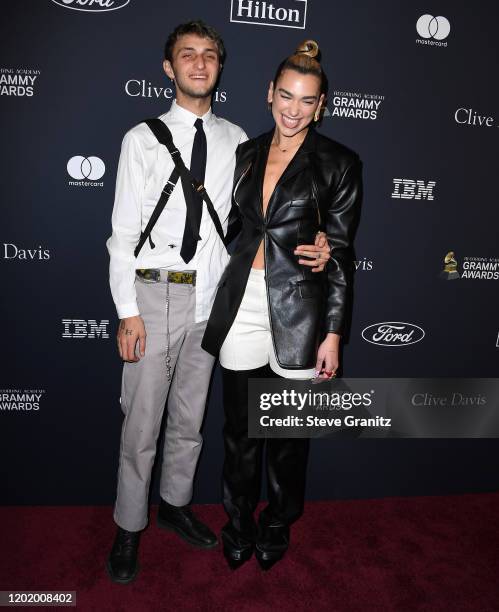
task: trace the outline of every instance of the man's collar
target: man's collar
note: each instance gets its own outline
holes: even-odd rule
[[[181,106],[177,103],[176,99],[174,99],[171,106],[170,113],[172,117],[188,125],[193,127],[195,122],[199,117],[195,114]],[[205,127],[210,127],[210,126],[214,119],[213,113],[210,106],[208,111],[201,117],[203,119],[203,123]]]

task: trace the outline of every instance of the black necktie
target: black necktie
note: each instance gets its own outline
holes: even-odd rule
[[[192,197],[186,197],[186,203],[187,209],[186,216],[186,220],[180,254],[186,264],[193,258],[196,251],[202,212],[203,200],[198,194],[193,192]],[[203,120],[199,117],[195,122],[196,133],[193,144],[190,169],[191,173],[200,183],[204,183],[207,153],[207,146],[206,137],[203,128]]]

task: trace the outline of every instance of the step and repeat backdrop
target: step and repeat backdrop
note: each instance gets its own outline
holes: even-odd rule
[[[0,247],[3,354],[0,375],[0,458],[3,468],[1,499],[4,504],[109,504],[114,500],[122,413],[119,404],[121,366],[115,343],[117,319],[108,284],[108,254],[104,243],[110,234],[116,171],[122,136],[134,124],[167,111],[176,91],[161,69],[166,36],[178,23],[200,18],[219,29],[229,55],[213,103],[214,111],[255,136],[272,126],[266,102],[267,87],[279,62],[307,37],[319,41],[329,82],[327,108],[319,131],[357,150],[364,163],[365,196],[356,245],[355,296],[350,336],[343,355],[345,377],[497,377],[499,370],[499,211],[497,199],[498,84],[496,80],[498,4],[491,2],[360,0],[352,3],[314,0],[182,0],[31,0],[3,3],[0,72],[2,200]],[[499,482],[499,441],[492,439],[401,439],[397,440],[314,440],[310,463],[308,494],[309,499],[452,493],[497,490]],[[195,502],[219,501],[222,454],[221,382],[215,371],[204,429],[205,443],[196,481]],[[156,477],[151,498],[157,500]]]

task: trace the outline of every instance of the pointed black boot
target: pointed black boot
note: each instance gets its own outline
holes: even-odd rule
[[[245,528],[239,531],[235,529],[233,525],[229,522],[224,527],[221,534],[223,545],[223,550],[224,556],[230,568],[234,570],[239,568],[250,559],[253,553],[256,533],[256,528],[253,522]]]
[[[263,440],[248,438],[248,378],[263,378],[268,376],[268,366],[253,370],[233,371],[222,367],[223,387],[223,399],[225,419],[223,434],[225,452],[223,470],[223,504],[229,520],[222,530],[223,551],[230,569],[237,569],[252,557],[256,536],[256,528],[253,515],[259,499],[261,483]]]
[[[266,463],[269,505],[260,513],[255,555],[262,569],[266,571],[282,559],[288,549],[290,538],[290,525],[298,519],[303,513],[307,463],[309,448],[309,439],[297,439],[272,438],[267,440]]]
[[[259,518],[258,532],[255,550],[255,556],[262,570],[267,571],[283,558],[289,546],[290,534],[289,526],[278,520],[269,521],[263,511]]]

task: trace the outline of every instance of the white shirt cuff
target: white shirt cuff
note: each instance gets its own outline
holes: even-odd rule
[[[116,305],[119,320],[122,319],[134,316],[140,315],[140,313],[136,302],[126,304]]]

